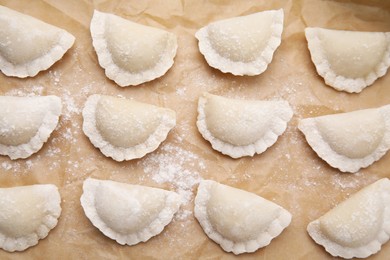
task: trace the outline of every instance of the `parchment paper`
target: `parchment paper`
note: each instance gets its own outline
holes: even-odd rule
[[[58,185],[62,198],[62,213],[56,228],[36,246],[20,253],[10,253],[0,250],[0,259],[232,259],[234,255],[225,252],[207,237],[193,216],[193,200],[199,179],[211,179],[258,194],[286,208],[294,215],[291,225],[268,246],[252,254],[239,255],[243,259],[326,259],[330,257],[321,246],[316,245],[306,233],[306,225],[323,214],[356,191],[382,177],[390,177],[390,152],[371,166],[354,174],[344,174],[330,167],[313,152],[297,129],[297,119],[390,104],[390,72],[359,94],[350,94],[336,91],[326,85],[312,64],[303,31],[306,26],[365,31],[390,31],[390,5],[388,1],[323,1],[317,0],[277,1],[198,1],[174,0],[166,1],[152,0],[148,1],[26,0],[11,1],[0,0],[1,4],[65,29],[76,36],[75,46],[53,67],[33,78],[21,79],[0,75],[0,95],[57,95],[62,98],[64,109],[59,125],[41,151],[27,159],[12,161],[4,156],[0,157],[0,187],[45,183]],[[159,235],[144,243],[133,246],[121,246],[98,231],[85,216],[79,201],[82,191],[82,182],[88,177],[153,186],[177,191],[186,198],[185,204],[170,225]],[[96,55],[92,46],[89,25],[94,9],[115,14],[133,21],[167,30],[177,35],[179,46],[174,66],[163,77],[139,86],[121,88],[105,77],[104,71],[98,64]],[[96,93],[118,95],[173,109],[177,112],[177,125],[162,145],[154,152],[138,160],[119,163],[107,158],[95,149],[81,130],[82,122],[81,110],[88,96]],[[201,137],[196,128],[197,99],[205,91],[228,97],[264,100],[285,99],[292,105],[295,114],[286,131],[264,154],[234,160],[213,150],[210,144]],[[267,10],[280,8],[284,10],[285,20],[281,46],[277,50],[271,64],[262,75],[251,77],[238,77],[210,68],[198,50],[195,32],[212,21]],[[369,259],[386,259],[390,254],[390,243],[386,243],[380,252]]]

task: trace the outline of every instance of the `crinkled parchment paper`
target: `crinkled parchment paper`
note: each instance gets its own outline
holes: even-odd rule
[[[205,235],[193,215],[193,200],[199,179],[211,179],[258,194],[281,205],[293,214],[292,224],[268,246],[254,253],[238,256],[245,259],[325,259],[330,257],[323,248],[315,244],[306,233],[306,225],[361,188],[383,177],[390,177],[390,153],[371,166],[354,174],[344,174],[330,167],[313,152],[297,129],[297,122],[300,118],[381,106],[390,103],[390,72],[359,94],[350,94],[336,91],[325,85],[323,79],[318,76],[311,61],[304,34],[305,26],[368,31],[390,31],[390,5],[388,1],[321,1],[317,0],[275,1],[197,1],[171,1],[37,0],[0,0],[1,4],[65,29],[76,36],[75,46],[49,70],[40,73],[34,78],[22,79],[7,77],[0,73],[0,95],[57,95],[62,98],[64,109],[59,125],[41,151],[26,160],[11,161],[5,156],[0,157],[0,186],[5,187],[43,183],[51,183],[58,186],[62,197],[62,213],[57,227],[36,246],[19,253],[10,253],[0,250],[0,259],[230,259],[236,256],[225,252]],[[133,246],[121,246],[98,231],[85,216],[79,201],[82,190],[82,182],[88,177],[152,186],[178,191],[185,198],[184,205],[171,224],[159,235],[144,243]],[[98,64],[91,42],[89,24],[94,9],[119,15],[133,21],[167,30],[177,35],[179,46],[174,65],[165,76],[139,86],[121,88],[105,77],[104,71]],[[81,131],[82,121],[81,110],[88,96],[96,93],[122,96],[174,109],[177,113],[177,126],[157,150],[141,159],[119,163],[103,156],[89,141]],[[275,144],[264,153],[250,158],[232,159],[213,150],[208,142],[203,139],[196,129],[197,99],[205,91],[229,97],[265,100],[282,99],[289,101],[294,111],[294,116],[286,131]],[[263,74],[253,77],[238,77],[210,68],[198,50],[195,32],[212,21],[267,10],[280,8],[284,9],[285,21],[281,45],[277,50],[271,64]],[[371,259],[384,259],[390,255],[389,242]]]

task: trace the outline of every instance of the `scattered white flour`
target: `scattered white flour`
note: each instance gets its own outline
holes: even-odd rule
[[[44,88],[43,86],[32,86],[30,90],[30,91],[27,92],[23,90],[17,89],[12,89],[4,94],[6,95],[4,96],[39,96],[43,94]]]
[[[1,166],[4,170],[8,171],[8,170],[12,169],[12,164],[8,162],[2,162]]]
[[[184,96],[186,94],[186,90],[188,90],[184,87],[180,87],[182,88],[178,88],[176,91],[176,93],[180,96]]]
[[[53,138],[53,142],[57,142],[61,139],[65,139],[73,144],[77,143],[77,139],[75,136],[80,132],[81,128],[80,124],[78,120],[76,120],[77,116],[81,113],[81,109],[77,105],[75,100],[69,90],[63,89],[59,96],[61,97],[63,107],[61,116],[59,124],[56,131],[61,130],[61,136],[58,138]]]
[[[144,168],[144,172],[152,178],[157,183],[167,183],[182,197],[182,201],[184,205],[188,204],[194,197],[193,188],[202,179],[199,173],[204,167],[204,163],[200,157],[190,151],[186,150],[182,146],[178,146],[173,142],[162,145],[159,150],[151,154],[138,163]],[[192,214],[192,212],[187,210],[182,210],[177,214],[176,219],[183,220]]]
[[[61,76],[59,72],[50,70],[49,72],[49,76],[50,78],[53,82],[56,87],[59,84],[60,80],[60,76]]]
[[[33,167],[33,162],[30,160],[26,160],[26,163],[27,169],[31,169],[32,165]]]
[[[59,157],[61,157],[61,149],[54,147],[56,145],[50,145],[62,142],[69,142],[73,144],[77,143],[76,135],[81,131],[80,121],[74,119],[81,113],[81,109],[78,106],[72,94],[68,89],[57,86],[61,92],[55,94],[60,97],[62,102],[63,108],[59,123],[55,131],[60,134],[55,137],[51,136],[50,143],[46,144],[47,150],[42,156],[46,158],[52,158],[52,163],[48,166],[48,170],[58,169],[61,165]],[[10,171],[17,174],[21,174],[21,171],[30,170],[34,167],[34,162],[38,161],[42,158],[41,155],[37,155],[37,156],[27,160],[23,160],[7,161],[0,163],[0,168],[6,171]],[[12,89],[4,94],[6,95],[13,96],[33,96],[50,95],[45,92],[45,87],[38,85],[34,85],[24,89]],[[54,86],[60,84],[60,75],[56,72],[49,71],[50,79],[54,82]],[[79,167],[74,162],[72,165],[75,169]],[[86,88],[85,91],[89,90],[91,88]]]
[[[64,90],[64,93],[60,96],[62,101],[63,107],[63,118],[66,120],[71,120],[72,116],[75,114],[80,114],[80,109],[78,108],[72,95],[68,90]]]
[[[180,211],[175,215],[175,219],[181,221],[187,220],[191,215],[192,217],[193,212],[190,210],[184,209]]]
[[[336,174],[332,176],[332,186],[343,190],[346,189],[355,189],[358,187],[363,187],[368,185],[376,181],[377,179],[376,175],[365,174],[360,171],[356,172],[353,176],[356,178],[345,178],[345,176],[341,174]],[[347,177],[349,177],[348,174]]]
[[[59,168],[60,166],[60,162],[58,161],[52,161],[50,165],[49,166],[49,170],[51,170],[51,171]]]
[[[48,152],[47,150],[47,155],[51,157],[52,157],[61,153],[61,149],[57,147],[49,147]]]

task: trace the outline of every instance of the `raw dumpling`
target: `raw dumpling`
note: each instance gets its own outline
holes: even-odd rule
[[[56,96],[36,96],[26,97],[0,96],[0,154],[9,156],[12,159],[26,158],[40,150],[56,127],[58,123],[62,108],[61,99]]]
[[[354,31],[334,30],[318,28],[306,28],[305,32],[312,60],[316,67],[318,74],[324,78],[326,84],[338,90],[353,93],[359,93],[366,87],[372,84],[377,79],[385,74],[390,65],[390,32],[366,32]]]
[[[111,157],[117,161],[129,160],[143,157],[144,155],[153,151],[166,139],[169,132],[176,124],[176,115],[174,111],[169,109],[155,106],[131,100],[116,97],[101,95],[93,95],[88,98],[83,111],[84,124],[83,122],[83,130],[95,147],[99,148],[104,155]]]
[[[330,165],[344,172],[356,172],[361,168],[367,167],[382,157],[390,149],[390,104],[379,108],[360,110],[352,112],[302,119],[299,123],[298,127],[304,134],[308,143],[317,154]]]
[[[57,225],[58,219],[61,213],[61,200],[60,195],[56,186],[51,184],[43,184],[41,185],[22,186],[10,188],[0,188],[0,248],[9,252],[22,251],[37,244],[39,239],[43,239],[47,236],[49,231]]]
[[[166,31],[159,29],[135,23],[112,14],[104,13],[95,10],[90,27],[94,47],[97,54],[100,66],[105,69],[106,76],[122,87],[133,85],[137,85],[157,78],[163,75],[172,67],[177,48],[177,40],[175,35]]]
[[[390,179],[384,178],[366,187],[350,197],[350,198],[341,203],[321,217],[308,225],[307,230],[309,234],[315,242],[325,247],[326,251],[335,256],[339,256],[345,258],[354,258],[352,257],[365,258],[376,253],[381,249],[381,245],[387,242],[390,236]]]
[[[177,193],[160,189],[137,185],[126,184],[107,180],[106,181],[89,178],[83,183],[83,193],[81,197],[81,204],[86,215],[95,227],[96,227],[105,235],[121,244],[134,245],[140,242],[145,242],[163,231],[164,227],[170,223],[174,215],[179,209],[181,202],[181,198]]]
[[[205,232],[210,238],[221,246],[225,251],[237,254],[254,252],[260,248],[268,245],[272,239],[278,236],[291,222],[291,214],[286,210],[274,203],[254,194],[209,180],[205,180],[200,182],[197,195],[195,199],[195,216]]]
[[[35,76],[41,71],[49,68],[57,61],[61,59],[64,54],[71,48],[76,38],[66,31],[27,15],[23,14],[2,6],[0,6],[0,69],[6,76],[14,76],[22,78]]]
[[[206,93],[199,98],[198,107],[198,114],[197,125],[202,136],[212,144],[212,148],[234,158],[246,156],[253,156],[255,153],[260,154],[275,143],[277,139],[286,129],[288,121],[292,118],[293,113],[287,101],[268,101],[231,99]]]
[[[281,43],[281,36],[283,29],[283,24],[284,14],[282,9],[259,12],[249,15],[222,20],[212,23],[200,29],[195,35],[199,42],[199,48],[209,65],[225,73],[231,73],[235,75],[258,75],[264,72],[271,61],[275,51]]]

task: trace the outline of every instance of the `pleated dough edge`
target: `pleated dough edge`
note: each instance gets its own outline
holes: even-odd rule
[[[284,101],[276,101],[281,102],[288,108],[288,112],[284,113],[284,111],[280,110],[282,113],[278,114],[274,119],[277,124],[272,124],[272,126],[278,126],[282,124],[285,126],[282,128],[278,128],[274,127],[264,134],[263,138],[257,141],[253,144],[242,146],[236,146],[225,142],[213,136],[211,132],[207,129],[206,116],[204,110],[205,106],[207,102],[207,98],[201,95],[198,102],[198,108],[197,127],[203,138],[211,143],[213,149],[231,157],[235,159],[246,156],[253,156],[256,154],[260,154],[266,151],[270,147],[275,144],[280,135],[284,133],[287,128],[287,124],[291,119],[293,115],[293,112],[288,102],[283,100]]]
[[[130,160],[134,159],[141,158],[147,154],[152,152],[158,148],[163,141],[165,141],[170,131],[176,124],[176,118],[172,118],[167,115],[165,115],[160,124],[152,135],[143,143],[129,148],[117,147],[106,141],[101,135],[99,131],[96,127],[96,108],[101,95],[97,94],[89,96],[82,112],[83,116],[83,125],[82,129],[93,145],[97,148],[106,156],[118,161]],[[165,110],[169,108],[161,108]]]
[[[51,184],[39,184],[40,188],[53,189],[53,190],[48,198],[52,202],[45,205],[51,206],[47,209],[50,214],[46,216],[43,220],[44,221],[36,231],[26,237],[16,238],[8,238],[0,233],[0,248],[9,252],[19,251],[23,251],[28,248],[37,245],[40,239],[43,239],[48,236],[49,232],[56,227],[57,223],[62,211],[61,206],[61,198],[58,189],[55,185]]]
[[[329,165],[340,170],[340,171],[353,173],[358,172],[361,168],[365,168],[369,166],[380,159],[386,154],[390,147],[390,131],[386,131],[383,141],[378,147],[373,154],[368,155],[364,158],[354,159],[349,158],[343,155],[336,153],[324,140],[321,134],[316,126],[315,117],[313,118],[309,118],[301,119],[298,125],[298,129],[303,133],[307,141],[310,146],[322,160],[326,161]],[[383,117],[385,121],[386,130],[390,129],[390,104],[379,108],[382,112]]]
[[[141,74],[137,73],[132,73],[125,70],[116,65],[109,50],[105,37],[105,25],[107,16],[114,14],[100,12],[95,9],[90,26],[90,30],[92,37],[92,42],[98,58],[99,64],[105,71],[106,76],[121,87],[134,86],[151,81],[164,75],[173,66],[178,46],[176,35],[167,31],[166,32],[174,36],[175,42],[175,47],[171,52],[167,52],[153,68],[145,71]]]
[[[383,200],[389,203],[385,206],[385,210],[383,218],[384,223],[376,240],[375,241],[371,241],[368,245],[357,248],[352,248],[341,246],[338,244],[327,239],[322,233],[319,226],[320,224],[319,220],[317,219],[309,223],[307,227],[307,231],[313,240],[318,244],[324,247],[326,251],[335,257],[339,256],[348,259],[355,257],[361,258],[365,258],[373,254],[377,253],[381,250],[381,246],[389,240],[390,236],[390,203],[389,205],[390,197],[390,181],[387,179],[382,185],[387,185],[388,186],[384,193],[385,193]]]
[[[204,26],[195,33],[195,36],[198,40],[199,51],[201,52],[210,66],[219,70],[225,73],[230,73],[237,76],[244,76],[242,75],[254,76],[259,75],[265,71],[272,60],[274,53],[281,43],[281,36],[283,31],[284,13],[282,8],[277,10],[267,10],[263,12],[275,12],[275,18],[271,28],[272,33],[266,47],[258,58],[251,62],[236,62],[222,56],[216,52],[209,41],[208,32],[208,25]]]
[[[317,73],[324,78],[326,84],[330,86],[339,91],[344,91],[350,93],[360,93],[362,90],[371,85],[379,78],[385,75],[390,65],[390,32],[385,32],[386,39],[388,44],[388,47],[386,52],[381,63],[377,65],[376,70],[368,75],[364,78],[358,78],[354,79],[345,77],[337,74],[332,70],[329,63],[328,63],[322,47],[321,42],[317,34],[316,27],[309,27],[305,29],[305,33],[308,44],[308,46],[311,55],[311,59],[315,66]]]
[[[146,228],[137,232],[136,234],[124,235],[119,234],[108,226],[106,224],[99,216],[94,205],[95,191],[101,181],[96,179],[89,178],[84,181],[83,188],[83,193],[80,199],[81,204],[85,214],[92,224],[102,232],[106,236],[122,245],[135,245],[141,242],[145,242],[151,238],[161,233],[164,229],[172,220],[174,216],[181,206],[181,200],[180,195],[172,191],[160,189],[166,192],[167,196],[165,202],[166,204],[164,208],[159,214],[157,218]],[[158,189],[157,187],[152,189]],[[116,182],[112,181],[108,181],[111,182]]]
[[[0,61],[1,71],[7,76],[12,76],[21,78],[32,77],[36,76],[40,72],[48,69],[63,57],[68,50],[72,47],[75,41],[75,37],[64,29],[55,26],[47,23],[34,17],[18,12],[12,9],[9,10],[19,13],[25,16],[31,17],[33,19],[49,25],[58,29],[60,33],[59,38],[57,44],[50,49],[45,55],[38,58],[26,64],[19,65],[15,65],[10,62],[6,59],[0,55]]]
[[[44,118],[40,127],[34,137],[32,137],[28,143],[23,144],[16,146],[9,146],[0,144],[0,154],[8,156],[13,160],[18,159],[24,159],[39,151],[43,146],[57,126],[58,124],[62,109],[62,105],[60,97],[55,96],[43,96],[46,97],[50,97],[51,105]]]
[[[276,204],[274,204],[280,208],[280,215],[272,222],[270,224],[267,230],[265,230],[266,236],[261,236],[256,239],[258,240],[252,240],[236,243],[230,240],[226,239],[214,229],[207,216],[207,203],[210,198],[209,187],[215,184],[220,184],[210,180],[203,180],[199,185],[198,191],[195,200],[194,214],[199,223],[207,236],[222,247],[227,252],[232,252],[236,255],[244,253],[251,253],[270,244],[273,239],[280,235],[283,231],[291,222],[292,217],[290,213],[282,207]]]

